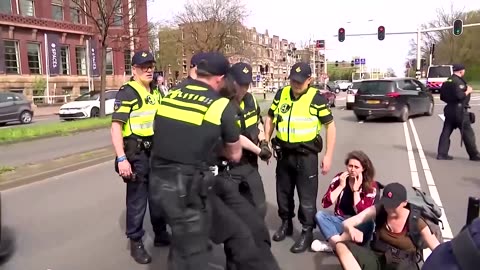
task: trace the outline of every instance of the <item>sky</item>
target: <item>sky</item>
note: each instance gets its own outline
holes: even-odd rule
[[[416,31],[417,27],[436,18],[436,9],[451,10],[452,2],[455,10],[467,11],[480,9],[480,0],[414,0],[403,0],[399,1],[385,0],[335,0],[331,1],[307,0],[295,0],[291,2],[276,0],[242,0],[251,14],[245,21],[246,26],[256,28],[257,32],[264,33],[267,28],[270,36],[277,35],[297,44],[311,40],[324,39],[326,44],[326,58],[330,61],[351,61],[353,56],[359,56],[366,59],[366,66],[373,68],[393,68],[397,74],[403,74],[411,40],[416,38],[416,34],[408,35],[388,35],[389,32],[395,32]],[[189,0],[160,1],[156,0],[149,3],[148,10],[149,20],[154,22],[171,21],[174,15],[183,10],[183,6]],[[379,26],[383,25],[387,34],[384,41],[379,41],[376,36],[351,37],[347,34],[376,33]],[[344,27],[347,36],[344,42],[339,42],[335,36],[340,27]]]

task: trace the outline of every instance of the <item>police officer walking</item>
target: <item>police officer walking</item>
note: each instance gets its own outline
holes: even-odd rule
[[[154,56],[149,52],[141,51],[134,54],[132,61],[132,68],[133,76],[131,80],[121,87],[117,94],[114,106],[114,112],[112,116],[111,136],[116,155],[115,165],[117,173],[121,176],[126,184],[126,234],[130,241],[131,255],[137,263],[146,264],[151,262],[151,257],[144,248],[142,238],[144,234],[143,225],[144,216],[146,211],[148,198],[148,185],[150,169],[149,163],[153,132],[153,124],[159,104],[159,92],[153,93],[152,83],[155,64]],[[166,230],[166,225],[162,216],[153,212],[150,206],[150,213],[152,226],[155,233],[154,246],[167,246],[170,242],[170,237]]]
[[[293,65],[289,74],[290,84],[277,92],[265,121],[265,135],[268,140],[272,136],[273,128],[276,127],[276,138],[272,139],[272,145],[277,158],[276,175],[276,182],[278,213],[282,220],[282,224],[273,236],[273,241],[281,241],[293,233],[292,219],[294,215],[294,191],[297,186],[300,206],[298,216],[303,228],[300,236],[290,250],[294,253],[305,252],[313,240],[313,231],[315,224],[316,203],[318,187],[318,155],[323,147],[322,139],[319,133],[322,127],[326,127],[326,152],[321,165],[324,176],[330,170],[335,142],[336,130],[332,114],[327,104],[327,100],[320,94],[318,89],[310,87],[311,77],[311,69],[309,64],[300,62]]]
[[[220,137],[225,149],[225,155],[232,161],[239,161],[242,154],[239,139],[240,132],[235,122],[236,108],[229,100],[220,96],[219,92],[229,68],[229,62],[224,56],[218,53],[207,53],[197,65],[197,78],[179,89],[173,91],[162,100],[155,122],[155,129],[169,132],[168,137],[158,133],[154,135],[154,143],[150,186],[153,208],[162,210],[165,214],[166,219],[172,230],[172,244],[168,260],[168,269],[185,270],[208,269],[210,226],[210,203],[209,199],[214,182],[214,178],[208,163],[215,157],[213,151]]]
[[[440,99],[445,102],[444,113],[445,118],[443,128],[439,140],[437,159],[440,160],[451,160],[454,158],[448,154],[450,146],[450,137],[452,133],[456,128],[460,129],[461,134],[461,138],[465,145],[466,150],[469,156],[471,161],[480,161],[480,155],[477,149],[474,131],[472,128],[471,124],[475,122],[475,116],[472,112],[468,112],[471,93],[473,92],[472,87],[467,84],[463,77],[465,73],[465,66],[457,64],[452,66],[454,74],[443,83],[440,92]]]

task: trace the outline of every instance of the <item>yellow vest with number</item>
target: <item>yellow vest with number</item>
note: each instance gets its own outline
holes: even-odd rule
[[[298,100],[294,101],[291,98],[291,86],[286,86],[282,90],[278,106],[275,112],[275,119],[277,130],[276,137],[282,141],[290,143],[310,142],[315,139],[315,138],[321,129],[321,124],[317,116],[311,112],[310,107],[312,101],[318,90],[311,87]]]
[[[148,92],[145,87],[141,85],[135,81],[130,81],[126,84],[134,89],[137,93],[139,97],[141,102],[141,106],[139,108],[138,104],[133,107],[130,113],[128,121],[124,124],[123,129],[123,137],[127,137],[133,134],[138,136],[143,137],[153,136],[154,132],[154,121],[159,105],[159,97],[156,95]]]

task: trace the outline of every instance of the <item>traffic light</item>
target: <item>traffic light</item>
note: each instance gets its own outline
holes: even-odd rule
[[[345,30],[344,28],[340,28],[338,31],[338,38],[339,42],[344,42],[345,40]]]
[[[385,27],[383,26],[379,26],[378,29],[378,40],[382,41],[383,40],[385,39]]]
[[[355,63],[353,59],[351,62],[351,66],[354,67],[355,65]]]
[[[463,30],[463,21],[460,19],[458,19],[454,21],[453,26],[453,35],[458,36],[462,34]]]
[[[335,61],[335,66],[338,67],[339,63],[338,61]]]

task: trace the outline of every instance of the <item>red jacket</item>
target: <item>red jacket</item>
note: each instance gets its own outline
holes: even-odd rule
[[[374,181],[372,189],[370,192],[364,190],[360,187],[360,197],[361,199],[355,207],[357,213],[361,212],[374,204],[377,190],[377,185]],[[323,208],[328,208],[333,204],[330,198],[331,192],[335,190],[340,184],[340,175],[343,173],[339,173],[334,177],[329,186],[327,191],[322,199],[322,204]],[[339,195],[338,199],[336,201],[334,209],[334,214],[340,216],[345,216],[340,208],[339,210],[339,203],[343,195],[343,190]]]

